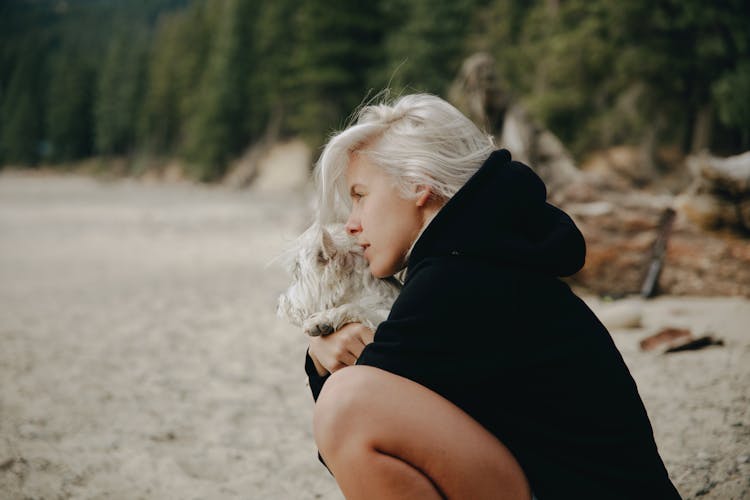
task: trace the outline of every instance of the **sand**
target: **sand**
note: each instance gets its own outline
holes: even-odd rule
[[[275,318],[275,302],[288,280],[270,261],[305,225],[310,212],[306,191],[242,191],[185,184],[149,184],[133,180],[101,181],[86,177],[3,172],[0,176],[0,499],[341,499],[334,481],[317,461],[310,423],[313,406],[302,368],[306,341],[301,332]],[[746,498],[750,497],[750,304],[745,298],[661,298],[649,302],[627,299],[643,320],[640,328],[612,332],[633,374],[652,419],[659,449],[678,488],[685,498]],[[660,326],[688,326],[697,333],[709,330],[726,341],[724,346],[668,355],[640,352],[637,342]],[[586,299],[603,316],[611,306],[591,297]]]

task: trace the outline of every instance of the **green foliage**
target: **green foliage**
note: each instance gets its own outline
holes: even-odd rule
[[[516,2],[505,0],[494,0],[481,10],[475,23],[478,33],[472,40],[472,47],[492,51],[497,59],[501,77],[511,92],[525,101],[538,119],[553,130],[579,156],[592,149],[623,143],[640,143],[650,136],[657,136],[663,142],[677,142],[686,151],[691,150],[698,111],[710,106],[720,95],[728,95],[716,82],[728,76],[739,60],[749,59],[748,9],[739,1],[709,4],[700,0],[672,0],[617,2],[602,0],[584,0]],[[721,118],[725,124],[740,124]]]
[[[320,143],[325,135],[332,129],[341,127],[345,119],[364,96],[369,84],[369,71],[381,61],[382,18],[377,2],[356,3],[343,0],[310,0],[302,4],[295,12],[292,26],[294,31],[295,45],[292,50],[289,84],[291,103],[289,122],[290,129],[300,133],[314,143]]]
[[[20,59],[14,69],[3,97],[0,113],[0,158],[5,163],[14,163],[34,165],[38,162],[41,155],[41,144],[43,136],[42,110],[43,105],[38,88],[37,82],[43,67],[41,58],[28,57]]]
[[[459,69],[463,58],[466,54],[465,48],[467,36],[469,32],[471,13],[479,2],[471,0],[393,0],[386,3],[388,17],[397,28],[389,31],[386,38],[386,70],[392,78],[392,85],[396,90],[405,89],[409,92],[420,91],[443,94]]]
[[[287,126],[285,118],[291,108],[294,77],[291,62],[296,41],[296,31],[293,25],[294,15],[298,3],[294,0],[279,0],[274,2],[262,2],[258,7],[258,13],[251,28],[254,34],[255,56],[252,69],[253,77],[248,80],[248,95],[254,111],[253,116],[261,125],[254,124],[249,128],[257,132],[266,127],[276,128],[269,133],[283,133]]]
[[[53,161],[67,161],[87,157],[93,153],[93,106],[94,72],[86,63],[67,52],[60,53],[51,66],[52,74],[49,83],[46,110],[46,133],[50,146],[49,159]]]
[[[135,125],[144,91],[143,83],[146,59],[145,58],[147,45],[144,34],[125,31],[112,39],[99,74],[96,91],[96,99],[94,105],[95,129],[95,148],[98,153],[106,155],[119,155],[131,153],[135,146]]]
[[[184,148],[187,157],[196,168],[197,177],[203,180],[214,180],[222,175],[228,159],[241,151],[242,146],[248,142],[248,135],[244,125],[244,114],[247,110],[247,95],[244,84],[249,75],[249,65],[252,60],[252,40],[248,37],[251,33],[244,24],[253,13],[246,12],[251,2],[235,0],[230,0],[216,7],[220,13],[213,31],[213,41],[199,87],[200,91],[196,98],[196,108],[186,123],[186,141]]]
[[[140,2],[112,2],[108,0],[70,0],[66,2],[0,2],[0,163],[63,162],[92,155],[178,155],[187,161],[195,178],[208,181],[221,178],[230,162],[263,137],[302,135],[316,148],[330,131],[342,127],[357,104],[388,85],[397,93],[423,91],[444,94],[466,56],[477,50],[490,51],[496,58],[500,79],[511,97],[522,100],[541,123],[552,129],[579,158],[589,150],[625,143],[673,143],[690,152],[705,138],[698,126],[704,122],[716,129],[710,145],[730,153],[750,146],[750,12],[742,0],[709,4],[701,0],[668,0],[617,2],[606,0],[384,0],[359,4],[342,0],[152,0]]]
[[[211,35],[217,24],[216,17],[220,11],[205,2],[196,2],[187,9],[166,13],[158,20],[149,56],[148,82],[141,115],[137,127],[138,140],[142,147],[150,152],[161,154],[175,154],[185,147],[185,123],[198,109],[201,90],[201,82],[211,47]]]
[[[743,149],[750,148],[750,61],[744,60],[739,63],[734,70],[729,71],[715,82],[712,89],[718,106],[718,112],[721,122],[728,127],[735,127],[740,130]]]

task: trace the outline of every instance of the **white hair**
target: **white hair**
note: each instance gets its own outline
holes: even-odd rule
[[[363,106],[355,113],[353,123],[330,138],[319,158],[315,169],[319,206],[318,216],[321,223],[340,222],[346,218],[351,205],[345,181],[345,171],[354,153],[364,155],[372,164],[381,168],[393,179],[394,185],[405,199],[417,196],[412,188],[416,185],[429,186],[434,196],[446,201],[452,197],[478,169],[495,148],[492,137],[482,131],[456,108],[441,98],[428,94],[413,94],[400,97],[393,101]]]

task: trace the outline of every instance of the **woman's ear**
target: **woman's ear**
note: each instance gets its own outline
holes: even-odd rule
[[[416,199],[416,206],[420,207],[424,206],[430,198],[432,194],[431,188],[429,186],[419,185],[417,188],[417,193],[418,197]]]

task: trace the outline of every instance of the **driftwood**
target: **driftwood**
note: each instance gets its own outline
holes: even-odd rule
[[[644,351],[653,351],[659,349],[664,354],[692,350],[697,350],[714,345],[723,346],[724,342],[710,334],[695,338],[690,330],[669,327],[663,329],[657,333],[649,336],[640,341],[640,348]]]
[[[655,195],[644,191],[592,193],[579,189],[576,193],[590,195],[589,201],[568,200],[561,205],[574,219],[584,235],[587,246],[586,264],[582,270],[571,278],[571,282],[603,295],[620,296],[640,293],[650,266],[661,230],[661,215],[674,204],[674,197],[667,195]],[[662,260],[662,268],[657,281],[660,293],[680,295],[737,295],[750,297],[750,240],[737,234],[707,231],[695,224],[682,211],[677,210]]]
[[[502,88],[491,55],[480,53],[467,58],[451,87],[449,99],[473,120],[495,135],[496,143],[509,149],[515,158],[528,163],[547,184],[549,201],[567,211],[583,232],[587,245],[586,263],[583,269],[568,281],[596,293],[613,296],[642,293],[649,297],[658,289],[661,293],[684,295],[741,295],[750,297],[750,242],[745,233],[750,216],[748,193],[750,182],[750,153],[725,160],[708,157],[692,158],[689,164],[695,178],[684,195],[658,194],[647,191],[651,186],[663,191],[666,184],[676,188],[672,193],[685,189],[688,183],[676,169],[668,183],[644,160],[640,152],[621,147],[597,168],[579,170],[563,145],[554,135],[536,124],[525,110]],[[737,231],[720,233],[706,228],[729,227]],[[718,206],[721,210],[706,210],[706,205]],[[617,164],[617,171],[610,171],[612,163]]]
[[[449,91],[449,100],[475,122],[494,135],[496,144],[509,150],[514,159],[530,165],[544,181],[550,191],[556,190],[581,178],[581,173],[576,167],[571,156],[560,140],[550,131],[540,126],[531,116],[521,103],[513,100],[509,93],[502,88],[492,56],[482,52],[473,55],[465,60]]]
[[[704,154],[687,157],[687,164],[693,176],[693,182],[687,191],[679,200],[679,205],[689,218],[702,227],[712,229],[724,227],[750,236],[750,151],[743,154],[727,158],[719,158]]]
[[[693,340],[692,334],[690,330],[686,329],[668,327],[641,340],[639,344],[641,350],[646,351],[652,351],[658,349],[669,349],[684,344]]]
[[[676,346],[669,348],[665,351],[665,354],[691,350],[698,350],[710,346],[724,346],[724,340],[715,338],[711,335],[707,335],[693,340],[681,345]]]
[[[641,291],[641,296],[648,298],[653,296],[656,290],[656,286],[664,263],[668,239],[670,235],[676,213],[672,208],[667,208],[662,215],[656,240],[653,247],[653,251],[650,264]]]

